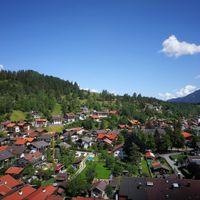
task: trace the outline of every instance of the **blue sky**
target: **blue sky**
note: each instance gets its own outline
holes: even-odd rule
[[[199,10],[200,6],[200,0],[170,0],[166,1],[156,0],[70,0],[42,0],[0,0],[0,68],[4,68],[9,70],[32,69],[42,73],[56,76],[66,80],[76,81],[82,88],[88,88],[100,91],[104,89],[120,94],[137,92],[145,96],[152,96],[164,99],[186,95],[200,87],[200,28],[199,24],[200,14]]]

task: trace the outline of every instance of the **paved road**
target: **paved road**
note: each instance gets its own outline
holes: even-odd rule
[[[175,164],[176,162],[170,159],[170,156],[173,155],[181,154],[181,152],[176,153],[178,152],[174,153],[164,154],[160,154],[160,156],[164,158],[168,163],[171,167],[173,169],[174,169],[176,175],[180,175],[182,179],[184,176]]]

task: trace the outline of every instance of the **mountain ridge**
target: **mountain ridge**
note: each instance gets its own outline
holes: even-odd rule
[[[175,103],[200,103],[200,89],[192,93],[183,97],[175,98],[168,100],[168,102]]]

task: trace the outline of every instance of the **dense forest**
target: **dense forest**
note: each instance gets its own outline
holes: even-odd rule
[[[2,70],[0,73],[0,119],[1,121],[9,118],[10,113],[14,110],[20,110],[25,112],[29,112],[33,110],[41,112],[46,117],[51,117],[52,110],[57,103],[61,106],[63,114],[67,112],[79,112],[80,107],[84,105],[91,109],[94,109],[99,111],[104,110],[118,110],[120,113],[122,123],[123,121],[123,117],[134,118],[143,122],[149,118],[160,118],[177,119],[184,116],[187,117],[191,117],[200,114],[200,109],[199,105],[193,104],[165,102],[154,98],[142,97],[141,94],[136,94],[130,95],[126,94],[122,96],[112,94],[105,90],[100,93],[95,93],[88,91],[81,90],[76,82],[74,83],[51,76],[44,75],[31,70],[23,71],[25,70],[17,71],[8,71]]]

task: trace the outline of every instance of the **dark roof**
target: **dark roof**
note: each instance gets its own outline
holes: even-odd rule
[[[1,150],[0,157],[0,161],[1,161],[14,157],[14,155],[8,151],[6,150],[2,151]]]
[[[11,152],[13,154],[17,155],[21,155],[26,149],[26,148],[22,146],[18,146],[12,145],[14,146],[8,146],[8,149],[7,150]]]
[[[1,139],[0,137],[0,142],[3,142],[7,140],[7,138],[3,137]]]
[[[32,145],[37,148],[39,149],[42,148],[49,146],[49,144],[44,141],[35,141],[37,142],[33,142]]]
[[[193,163],[197,165],[200,165],[200,156],[188,156],[188,159],[190,163]]]
[[[99,181],[95,182],[92,186],[92,190],[95,189],[97,189],[101,191],[105,191],[105,189],[108,184],[108,182],[106,181]]]
[[[91,142],[92,140],[92,138],[88,137],[83,137],[81,140],[87,143]]]
[[[123,177],[123,178],[120,185],[119,195],[120,197],[124,197],[128,199],[143,200],[161,200],[168,199],[175,200],[179,199],[183,200],[188,199],[200,199],[200,192],[199,188],[200,182],[199,180],[179,179],[175,178],[164,179],[148,178],[137,178]]]
[[[58,173],[56,177],[56,180],[59,181],[63,181],[67,180],[68,176],[67,173]]]

